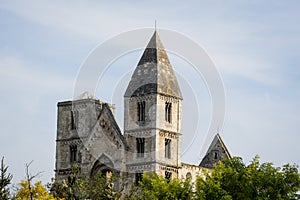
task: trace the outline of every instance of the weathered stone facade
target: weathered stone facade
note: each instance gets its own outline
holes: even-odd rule
[[[219,134],[216,134],[205,156],[202,160],[200,164],[200,166],[207,168],[213,168],[213,164],[219,161],[220,159],[225,158],[231,158],[231,157],[226,147]]]
[[[134,183],[140,179],[143,172],[148,171],[153,171],[168,178],[180,178],[184,179],[191,176],[194,181],[196,176],[202,174],[204,168],[210,169],[217,162],[225,157],[231,158],[218,133],[204,158],[199,166],[182,163],[180,158],[181,154],[181,138],[182,102],[183,98],[175,75],[166,52],[156,31],[147,46],[132,76],[124,96],[124,134],[120,130],[113,115],[114,106],[101,101],[86,92],[77,99],[58,103],[57,137],[56,144],[56,179],[60,180],[66,178],[70,172],[72,165],[76,163],[84,175],[89,177],[99,172],[115,172],[121,176],[122,183],[125,187]]]

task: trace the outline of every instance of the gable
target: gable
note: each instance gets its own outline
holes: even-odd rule
[[[199,165],[200,166],[211,169],[215,163],[216,163],[224,159],[225,158],[230,159],[231,157],[231,156],[224,143],[221,138],[219,134],[216,134],[206,154],[202,160]]]
[[[127,144],[124,137],[121,133],[121,131],[117,123],[116,122],[111,110],[107,104],[104,104],[101,111],[98,116],[97,119],[96,123],[93,128],[88,140],[93,141],[98,137],[101,137],[101,134],[105,134],[106,137],[109,143],[113,144],[119,148],[123,148],[127,149]]]

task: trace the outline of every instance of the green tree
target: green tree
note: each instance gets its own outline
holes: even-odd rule
[[[187,199],[191,199],[193,198],[193,194],[192,185],[189,179],[183,181],[180,179],[167,179],[163,177],[151,172],[152,173],[145,173],[144,172],[143,177],[141,182],[139,182],[139,187],[135,188],[136,189],[131,190],[130,194],[126,197],[127,199],[144,200],[142,199],[161,200],[165,200],[172,199],[176,200],[183,199],[181,200]]]
[[[297,193],[300,188],[300,178],[298,170],[298,166],[286,164],[282,168],[274,167],[272,163],[260,163],[257,155],[247,166],[241,158],[235,157],[229,160],[224,160],[218,163],[214,166],[213,170],[209,172],[205,172],[204,176],[198,176],[195,183],[191,183],[190,180],[171,179],[167,179],[154,173],[149,173],[143,174],[143,178],[138,187],[133,187],[132,189],[126,197],[126,199],[142,200],[147,199],[155,200],[162,199],[185,199],[208,200],[270,200],[286,200],[299,199]]]
[[[243,159],[235,157],[230,160],[225,160],[215,165],[213,171],[204,178],[198,177],[196,181],[196,190],[195,190],[197,199],[205,199],[209,200],[216,199],[233,199],[237,200],[241,199],[245,200],[252,199],[256,200],[265,199],[297,199],[297,192],[300,188],[300,179],[298,171],[298,166],[289,164],[282,166],[284,168],[274,167],[272,163],[264,163],[260,164],[258,156],[256,156],[248,166],[241,160]]]
[[[93,177],[89,179],[89,185],[90,189],[89,190],[90,198],[94,200],[104,200],[119,199],[119,197],[121,196],[121,192],[119,187],[118,190],[116,186],[119,180],[120,179],[113,174],[112,174],[108,177],[104,174],[98,173]]]
[[[241,158],[235,157],[229,160],[224,160],[216,164],[211,172],[206,172],[204,176],[198,176],[195,183],[191,183],[190,179],[183,180],[179,179],[167,179],[154,173],[144,173],[143,177],[138,186],[132,187],[131,191],[127,194],[123,194],[122,198],[127,199],[140,200],[149,199],[153,200],[176,199],[182,199],[213,200],[217,199],[224,200],[279,200],[283,199],[288,200],[300,198],[296,194],[300,187],[300,177],[298,171],[298,166],[286,164],[282,168],[274,167],[272,163],[260,163],[257,155],[247,166]],[[67,180],[53,183],[51,188],[52,194],[56,197],[72,200],[91,199],[119,199],[121,195],[121,191],[117,190],[114,184],[116,183],[116,177],[112,177],[108,178],[99,174],[91,179],[88,179],[82,176],[78,167],[74,167],[73,172]]]
[[[55,181],[48,186],[50,189],[51,195],[52,193],[54,197],[59,198],[70,200],[75,200],[88,199],[89,195],[88,190],[89,189],[88,184],[88,183],[83,175],[81,174],[80,169],[77,165],[73,165],[71,173],[69,177],[65,180],[59,181]]]
[[[26,174],[26,179],[21,181],[18,185],[19,185],[19,189],[18,187],[17,192],[13,198],[15,200],[32,200],[36,199],[41,200],[58,200],[52,196],[42,184],[41,181],[37,181],[37,182],[33,184],[33,179],[37,178],[42,172],[39,172],[33,175],[30,172],[29,168],[33,161],[32,161],[28,164],[26,164],[25,172]]]
[[[99,173],[94,176],[95,177],[89,178],[86,177],[81,174],[80,169],[77,165],[72,166],[72,171],[69,177],[65,180],[59,181],[55,181],[48,186],[50,190],[54,197],[59,198],[63,198],[69,200],[80,200],[84,199],[103,200],[118,199],[121,195],[121,191],[117,190],[115,186],[119,179],[113,175],[111,177],[107,177]]]
[[[15,198],[15,200],[26,200],[30,199],[47,200],[56,200],[53,196],[49,194],[45,187],[42,185],[41,181],[36,182],[35,184],[30,187],[28,181],[22,181],[18,184],[22,187],[19,188]]]
[[[10,190],[9,192],[8,186],[11,184],[12,176],[11,174],[7,172],[8,168],[9,167],[4,164],[4,157],[2,157],[1,163],[0,174],[1,172],[0,181],[0,199],[3,200],[8,200],[10,195]]]

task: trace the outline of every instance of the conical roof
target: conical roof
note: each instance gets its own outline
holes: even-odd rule
[[[144,95],[145,94],[158,93],[182,99],[182,95],[175,75],[166,52],[157,32],[155,31],[148,44],[132,76],[124,96],[127,97]]]

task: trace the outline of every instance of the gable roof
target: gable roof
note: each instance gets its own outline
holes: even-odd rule
[[[108,117],[110,121],[112,126],[115,128],[117,137],[119,137],[123,143],[125,147],[125,148],[129,148],[128,147],[127,143],[123,135],[122,134],[120,129],[115,119],[113,114],[112,113],[110,108],[107,103],[104,103],[102,109],[99,114],[97,120],[96,124],[97,122],[98,124],[101,117],[104,113],[107,114]]]
[[[214,164],[220,161],[225,158],[230,159],[231,159],[231,156],[221,137],[219,133],[217,133],[214,138],[207,151],[206,154],[202,160],[199,165],[200,166],[208,168],[212,168]]]
[[[120,139],[120,140],[123,144],[126,150],[127,148],[128,150],[128,146],[126,141],[123,135],[122,134],[120,129],[108,104],[103,102],[102,107],[97,117],[96,122],[91,130],[92,130],[91,134],[89,134],[88,138],[85,140],[90,141],[94,136],[94,134],[92,134],[96,131],[96,127],[99,126],[100,126],[100,120],[105,114],[107,117],[108,122],[109,120],[110,128],[111,128],[115,130],[116,131],[111,132],[113,135]]]
[[[175,75],[166,52],[157,32],[155,31],[148,44],[132,76],[124,96],[126,97],[137,96],[145,94],[158,93],[176,97],[182,99],[182,95]]]
[[[221,145],[221,146],[225,152],[227,157],[230,158],[231,158],[231,156],[221,137],[219,133],[217,133],[214,138],[211,144],[210,145],[208,150],[206,154],[207,154],[215,149],[217,145]]]

